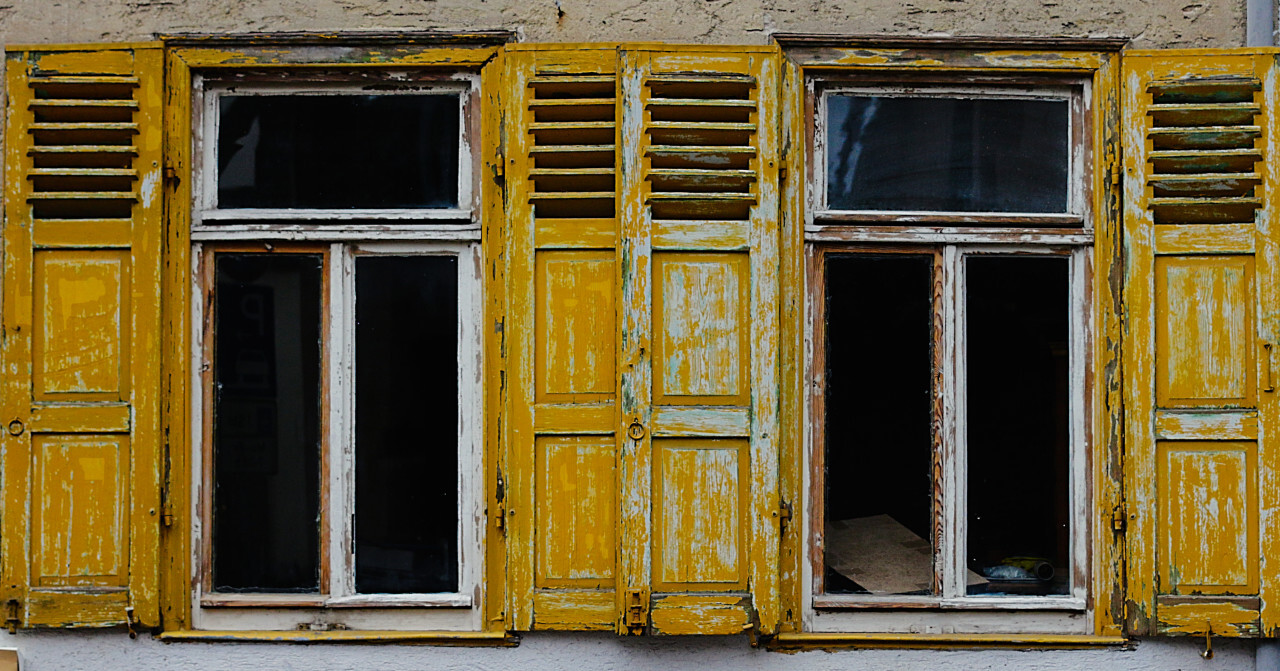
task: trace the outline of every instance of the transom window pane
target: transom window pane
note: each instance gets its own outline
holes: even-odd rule
[[[217,190],[218,208],[302,208],[325,209],[377,208],[458,208],[460,96],[450,94],[345,95],[224,95],[219,98]]]
[[[826,97],[826,209],[838,210],[1028,213],[1068,213],[1069,139],[1069,107],[1067,99],[959,98],[840,93]]]

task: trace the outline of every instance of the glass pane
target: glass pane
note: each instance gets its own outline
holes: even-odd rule
[[[1061,257],[1004,257],[971,257],[966,260],[966,337],[968,489],[968,567],[990,582],[969,586],[969,594],[1068,594],[1070,583],[1069,432],[1069,260]]]
[[[355,528],[356,590],[361,593],[418,593],[455,592],[458,588],[458,383],[457,258],[452,256],[363,256],[356,259],[356,481]]]
[[[458,207],[459,96],[434,93],[430,95],[311,95],[221,96],[218,138],[218,207],[223,208],[445,208]]]
[[[319,588],[320,395],[321,255],[219,254],[215,258],[215,298],[213,476],[213,584],[216,591],[265,592],[316,592]]]
[[[832,95],[827,98],[827,207],[831,209],[905,211],[1065,213],[1068,207],[1068,101],[1062,100],[996,99]]]
[[[932,431],[933,255],[881,255],[832,255],[827,258],[825,436],[825,593],[934,594],[933,545],[933,435]]]

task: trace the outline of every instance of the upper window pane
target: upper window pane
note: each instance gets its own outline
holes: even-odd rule
[[[222,208],[295,208],[338,209],[457,208],[459,203],[458,191],[460,99],[456,94],[342,95],[227,95],[219,98],[217,207]]]
[[[1068,213],[1069,137],[1069,105],[1067,99],[922,97],[839,93],[827,96],[826,145],[827,209],[848,210],[1022,213]]]

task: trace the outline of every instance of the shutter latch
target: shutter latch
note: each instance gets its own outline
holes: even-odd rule
[[[648,617],[648,603],[643,589],[628,589],[626,593],[626,606],[625,621],[628,628],[632,629],[634,633],[639,633],[646,626]]]
[[[6,614],[5,625],[10,634],[16,634],[17,628],[21,626],[21,603],[16,599],[10,599],[6,605]]]

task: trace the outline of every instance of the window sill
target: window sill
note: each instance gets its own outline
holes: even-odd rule
[[[299,644],[336,643],[395,643],[452,646],[500,647],[516,647],[520,641],[518,636],[504,632],[480,632],[353,630],[321,631],[224,631],[178,630],[158,634],[156,638],[164,642],[290,643]]]
[[[934,634],[892,633],[818,633],[795,632],[778,634],[767,646],[775,650],[793,650],[847,648],[924,648],[928,649],[971,648],[1069,649],[1129,645],[1129,639],[1119,636],[1078,635],[1064,634],[990,634],[972,633]]]

